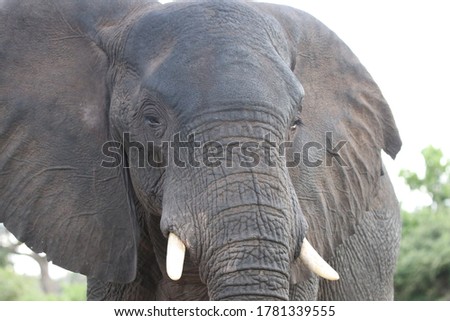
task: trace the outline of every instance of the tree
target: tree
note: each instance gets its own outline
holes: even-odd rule
[[[58,284],[50,277],[49,272],[49,265],[46,256],[43,254],[39,254],[35,253],[27,248],[23,250],[24,244],[18,241],[8,232],[4,226],[0,224],[0,266],[7,266],[9,262],[8,261],[8,256],[12,254],[28,256],[37,262],[40,268],[41,273],[40,280],[40,284],[43,292],[47,294],[56,293],[60,291]]]
[[[70,277],[64,280],[60,281],[61,287],[60,293],[56,294],[47,294],[43,292],[39,284],[39,280],[35,277],[19,275],[14,272],[12,266],[7,266],[5,267],[0,267],[0,301],[49,301],[60,300],[77,301],[86,300],[86,284],[85,279],[78,275],[72,274]],[[77,277],[72,279],[74,275]]]
[[[423,178],[419,178],[417,174],[408,170],[403,170],[399,173],[405,180],[411,190],[420,190],[426,192],[432,199],[434,208],[445,206],[445,207],[449,207],[450,195],[450,160],[444,161],[442,151],[432,146],[429,146],[421,151],[424,158],[426,167],[425,175]]]
[[[425,175],[422,179],[415,173],[408,170],[402,170],[400,174],[412,190],[420,190],[426,193],[431,197],[433,202],[432,206],[421,208],[411,213],[402,211],[403,225],[402,238],[398,263],[395,278],[395,294],[397,300],[450,300],[450,192],[450,161],[444,161],[442,151],[430,146],[422,151],[426,166]]]
[[[402,212],[404,228],[403,228],[399,259],[395,276],[395,294],[396,300],[450,300],[450,216],[448,211],[436,211],[429,208],[425,208],[412,213]]]
[[[73,301],[78,300],[86,300],[86,278],[80,274],[70,273],[63,279],[56,281],[50,278],[47,259],[44,254],[37,254],[33,252],[20,242],[0,224],[0,301],[7,300],[41,300],[69,300]],[[12,255],[21,255],[29,257],[35,260],[39,265],[41,273],[39,278],[21,275],[16,274],[10,259]]]

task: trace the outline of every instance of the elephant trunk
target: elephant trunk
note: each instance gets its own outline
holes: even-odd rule
[[[305,227],[299,225],[301,212],[294,215],[292,206],[287,206],[290,196],[273,187],[268,191],[264,181],[268,177],[261,175],[252,178],[248,175],[251,184],[245,183],[249,190],[241,186],[240,193],[225,193],[228,204],[222,204],[221,210],[212,215],[208,225],[205,229],[208,234],[209,244],[203,251],[200,266],[201,279],[207,284],[209,295],[212,300],[289,300],[289,280],[290,264],[295,256]],[[257,198],[248,197],[248,193],[253,193]]]
[[[285,165],[279,155],[275,152],[272,165],[264,161],[264,151],[260,149],[255,151],[260,157],[261,161],[253,166],[244,166],[247,159],[240,150],[235,150],[231,155],[229,164],[224,162],[218,166],[193,166],[189,169],[173,168],[167,179],[177,188],[167,189],[164,195],[161,228],[169,235],[168,258],[166,259],[168,276],[174,280],[181,277],[184,252],[188,252],[190,261],[197,265],[201,281],[207,285],[209,297],[213,300],[289,300],[289,279],[291,263],[300,255],[300,249],[307,227]],[[239,141],[229,138],[221,142],[221,146],[230,146],[229,141]]]
[[[207,265],[208,276],[206,282],[208,287],[209,295],[211,300],[289,300],[289,279],[288,275],[289,263],[289,257],[287,248],[283,245],[270,240],[257,240],[250,238],[249,239],[237,241],[231,244],[226,244],[211,257]]]

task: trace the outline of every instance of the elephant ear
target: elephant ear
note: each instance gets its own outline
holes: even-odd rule
[[[137,228],[133,202],[129,194],[128,179],[122,168],[102,168],[102,145],[110,139],[108,88],[107,84],[108,56],[98,45],[102,26],[110,29],[133,10],[134,1],[13,1],[5,0],[0,2],[0,184],[0,221],[19,239],[36,252],[45,252],[49,260],[67,269],[107,281],[128,282],[134,279],[136,271],[136,256]]]
[[[354,234],[359,222],[371,207],[380,187],[380,179],[383,174],[381,156],[382,149],[394,159],[401,147],[401,140],[390,109],[382,94],[370,75],[357,58],[338,36],[317,20],[308,14],[292,8],[274,5],[260,4],[259,9],[269,14],[277,20],[282,30],[289,48],[291,68],[305,90],[302,117],[303,123],[295,139],[295,145],[299,149],[313,145],[303,157],[303,163],[297,168],[290,169],[301,207],[306,216],[310,229],[307,237],[312,244],[325,259],[329,259],[334,253],[334,249]]]

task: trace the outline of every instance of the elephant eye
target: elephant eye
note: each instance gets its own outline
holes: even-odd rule
[[[157,117],[153,116],[145,116],[144,119],[146,124],[153,127],[161,125],[161,123],[159,119]]]
[[[296,130],[298,126],[304,125],[303,124],[303,123],[301,119],[300,118],[296,118],[298,119],[295,119],[291,125],[290,129],[292,130]]]

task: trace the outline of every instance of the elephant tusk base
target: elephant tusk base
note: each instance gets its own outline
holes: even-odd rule
[[[169,278],[175,281],[179,280],[182,276],[184,261],[185,253],[186,249],[184,244],[182,242],[179,237],[172,233],[170,233],[168,239],[167,249],[166,264],[166,268],[167,274]]]
[[[305,237],[301,248],[300,259],[307,267],[309,269],[316,274],[328,280],[334,281],[339,279],[339,274],[322,258],[312,246]]]

